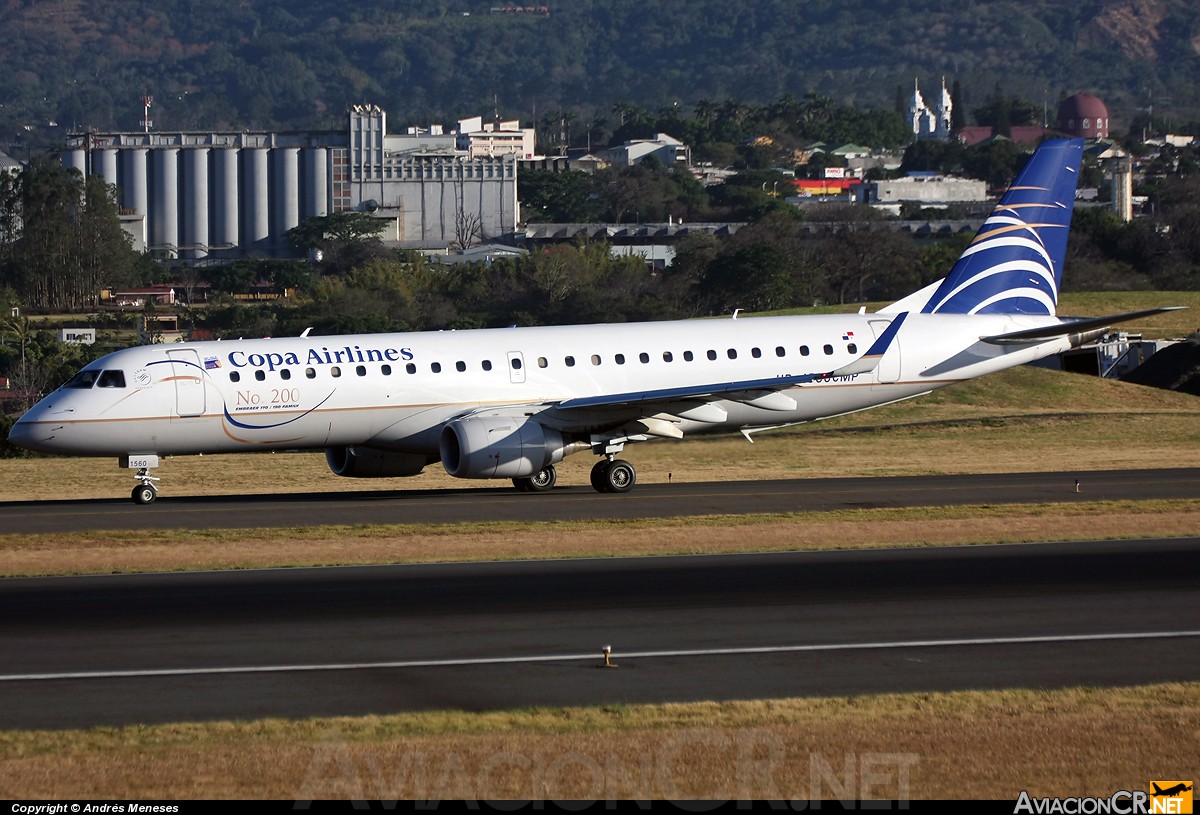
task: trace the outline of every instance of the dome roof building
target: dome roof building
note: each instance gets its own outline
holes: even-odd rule
[[[1058,130],[1068,135],[1088,139],[1108,138],[1109,132],[1109,114],[1106,106],[1098,97],[1084,93],[1079,93],[1065,99],[1060,103],[1058,111]]]

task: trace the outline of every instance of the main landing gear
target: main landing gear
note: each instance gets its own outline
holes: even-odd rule
[[[590,477],[591,485],[598,493],[625,493],[630,491],[636,483],[636,470],[628,461],[612,458],[606,458],[597,462],[591,471]],[[513,478],[512,482],[516,490],[530,492],[545,492],[554,488],[557,478],[555,467],[551,465],[530,477]]]
[[[519,491],[544,492],[554,488],[557,478],[555,466],[551,465],[530,477],[520,477],[512,479],[513,484]]]
[[[632,464],[624,460],[612,458],[606,458],[601,460],[592,468],[590,476],[591,485],[597,492],[620,493],[625,493],[630,491],[636,483],[636,472]]]

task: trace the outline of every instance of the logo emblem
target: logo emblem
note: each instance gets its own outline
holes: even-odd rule
[[[1193,811],[1194,796],[1193,791],[1193,783],[1189,781],[1173,781],[1159,780],[1150,782],[1149,803],[1149,812],[1167,815],[1190,815]]]

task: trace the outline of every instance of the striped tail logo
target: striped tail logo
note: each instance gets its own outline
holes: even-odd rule
[[[1083,145],[1083,139],[1050,140],[1041,144],[1010,188],[1006,192],[962,256],[922,311],[926,313],[1055,315]]]

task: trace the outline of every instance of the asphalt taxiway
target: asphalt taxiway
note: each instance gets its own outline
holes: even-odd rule
[[[431,523],[471,521],[532,521],[648,518],[713,514],[775,513],[853,508],[1047,502],[1086,502],[1104,500],[1200,497],[1200,468],[872,478],[844,478],[645,484],[624,495],[598,494],[586,485],[563,486],[546,493],[521,493],[508,486],[462,489],[426,490],[404,489],[346,492],[200,497],[172,496],[168,479],[158,500],[150,506],[135,505],[126,497],[101,500],[55,500],[0,503],[0,529],[12,533],[62,533],[109,529],[182,529],[288,527],[332,524]]]
[[[433,708],[491,709],[523,706],[655,702],[982,688],[1129,684],[1200,679],[1200,538],[835,552],[462,564],[0,580],[0,728],[52,728],[177,721],[374,714]],[[603,668],[602,646],[611,645],[616,668]]]

